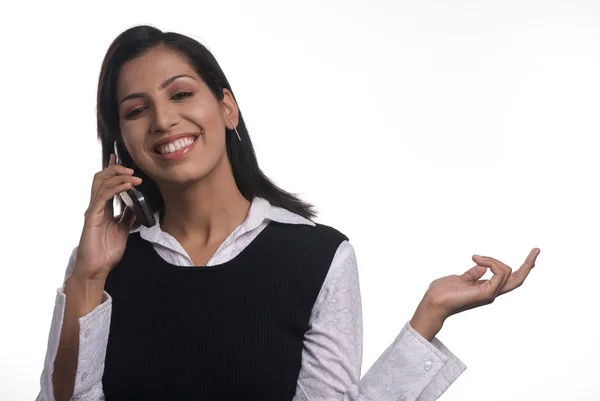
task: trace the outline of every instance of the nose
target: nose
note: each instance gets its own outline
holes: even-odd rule
[[[161,103],[154,103],[154,113],[152,125],[152,132],[165,132],[170,130],[174,126],[178,124],[180,120],[180,117],[177,111],[173,105],[168,103]]]

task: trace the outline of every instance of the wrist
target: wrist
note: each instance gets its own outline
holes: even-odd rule
[[[441,312],[433,308],[428,306],[423,302],[421,302],[414,314],[410,322],[411,327],[418,333],[428,341],[431,342],[435,336],[439,333],[443,326],[445,318]]]
[[[441,329],[444,323],[438,323],[426,320],[416,319],[413,317],[410,322],[411,327],[425,339],[430,342],[434,339]]]
[[[67,305],[70,306],[69,310],[76,314],[78,318],[82,317],[93,311],[96,307],[102,303],[105,280],[91,279],[86,279],[80,278],[75,275],[70,275],[65,281],[64,290],[65,292]]]

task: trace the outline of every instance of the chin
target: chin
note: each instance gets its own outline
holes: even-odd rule
[[[213,166],[208,166],[196,165],[189,163],[184,165],[174,166],[166,170],[163,170],[155,176],[158,177],[154,180],[168,186],[180,187],[199,182],[209,176],[214,169]]]
[[[155,160],[151,163],[148,170],[152,174],[147,174],[159,184],[172,187],[179,187],[199,182],[209,177],[222,176],[229,166],[229,162],[225,150],[222,154],[211,152],[206,152],[207,149],[201,149],[205,152],[198,152],[199,148],[196,148],[183,157],[173,160]]]

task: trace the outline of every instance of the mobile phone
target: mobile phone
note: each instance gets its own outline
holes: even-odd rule
[[[118,194],[127,207],[133,212],[136,217],[137,222],[147,227],[151,227],[155,225],[156,221],[149,204],[144,194],[133,186],[129,189]],[[123,164],[119,152],[117,142],[116,140],[114,143],[114,151],[116,159],[116,164]]]

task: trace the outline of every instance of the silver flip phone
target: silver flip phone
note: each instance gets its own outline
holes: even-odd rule
[[[137,222],[147,227],[151,227],[155,225],[156,221],[149,205],[143,193],[132,186],[130,189],[120,193],[119,196],[129,209],[135,214]],[[115,140],[114,145],[114,151],[116,159],[116,164],[122,164],[122,160],[119,154],[117,143]]]

